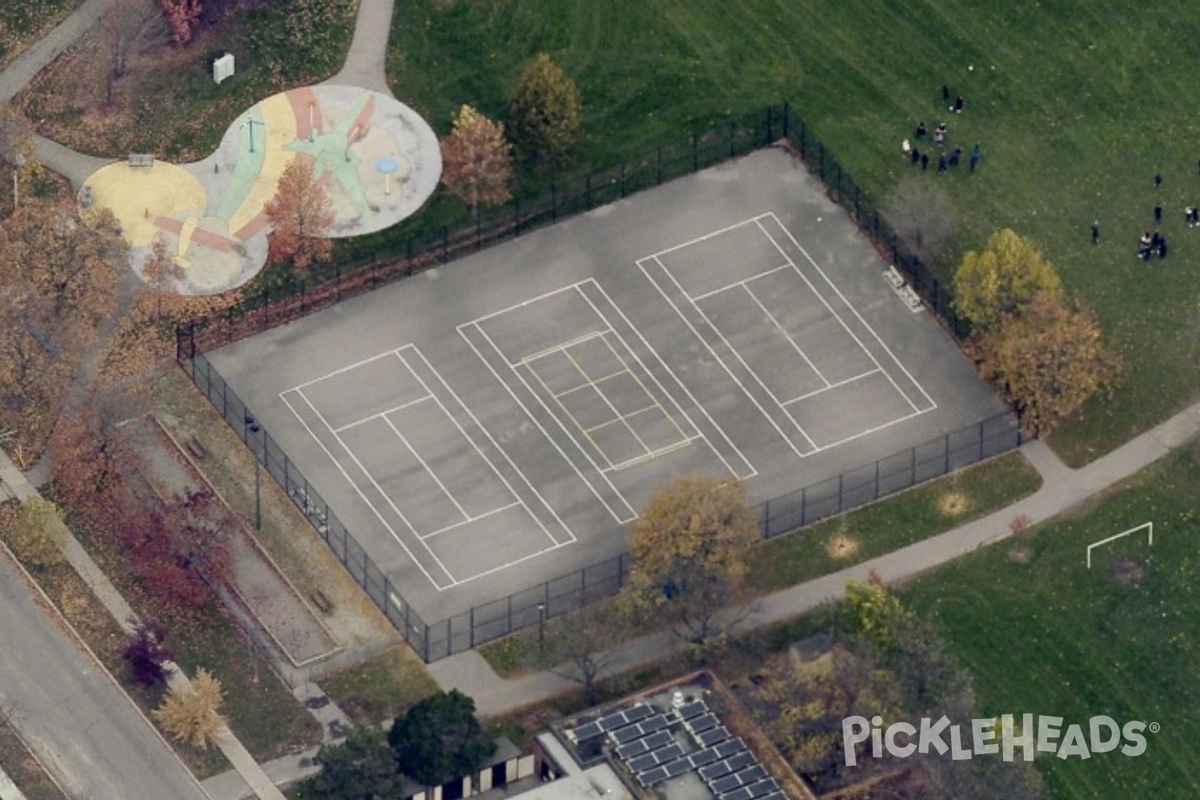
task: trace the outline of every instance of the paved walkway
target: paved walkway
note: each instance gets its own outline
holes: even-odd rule
[[[1135,473],[1200,435],[1200,403],[1196,404],[1083,468],[1071,470],[1041,441],[1028,442],[1020,450],[1043,477],[1043,485],[1032,495],[1008,507],[954,529],[847,569],[768,595],[732,612],[734,618],[745,617],[735,629],[744,632],[792,618],[828,601],[842,599],[847,581],[865,581],[873,570],[887,583],[909,578],[1012,535],[1011,521],[1023,515],[1031,525],[1051,519]],[[550,672],[540,672],[509,680],[499,678],[477,651],[467,651],[429,665],[429,671],[443,689],[456,688],[474,698],[480,715],[502,714],[552,697],[579,685]],[[682,645],[677,637],[667,631],[626,642],[606,675],[654,662]]]
[[[388,38],[392,23],[394,0],[360,0],[355,30],[346,61],[340,71],[325,83],[351,85],[376,91],[390,96],[394,95],[387,82],[385,69]]]
[[[8,101],[17,94],[46,66],[75,42],[82,35],[96,26],[103,12],[118,0],[86,0],[43,38],[29,47],[0,73],[0,102]]]

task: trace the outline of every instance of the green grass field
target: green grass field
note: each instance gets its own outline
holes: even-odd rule
[[[1033,239],[1062,272],[1068,285],[1094,307],[1129,367],[1127,381],[1112,400],[1093,403],[1054,438],[1054,447],[1074,464],[1090,460],[1179,409],[1197,396],[1197,291],[1187,267],[1200,257],[1200,233],[1183,226],[1182,206],[1200,202],[1196,133],[1200,118],[1200,94],[1189,90],[1191,44],[1200,37],[1200,12],[1174,4],[1065,2],[1000,7],[977,0],[916,0],[898,5],[871,1],[751,0],[734,4],[709,0],[634,0],[593,3],[582,0],[494,0],[485,3],[409,0],[397,4],[388,68],[393,90],[445,133],[459,104],[470,103],[489,115],[503,116],[506,96],[525,62],[541,49],[549,52],[579,84],[585,105],[586,138],[575,167],[608,166],[693,130],[705,130],[726,117],[786,99],[872,197],[879,201],[912,169],[899,158],[899,144],[922,118],[931,126],[949,116],[949,145],[981,144],[984,159],[974,177],[962,170],[939,178],[956,202],[963,224],[939,271],[948,277],[964,249],[981,246],[990,231],[1006,225]],[[1168,260],[1143,264],[1134,257],[1135,243],[1160,198],[1168,212],[1161,229],[1172,245]],[[940,102],[943,81],[966,98],[966,113],[954,115]],[[1102,243],[1093,248],[1088,231],[1093,218],[1101,223]],[[1165,177],[1160,191],[1151,182],[1156,171]]]
[[[1066,760],[1040,753],[1036,762],[1047,779],[1052,798],[1191,798],[1200,782],[1200,757],[1194,745],[1200,735],[1197,628],[1200,617],[1200,558],[1196,509],[1200,504],[1200,469],[1192,452],[1184,449],[1142,473],[1084,511],[958,561],[927,576],[903,591],[908,603],[940,624],[958,655],[973,674],[981,704],[986,714],[1025,713],[1060,716],[1085,725],[1092,715],[1106,714],[1122,722],[1134,719],[1161,724],[1158,734],[1147,734],[1146,754],[1132,759],[1116,752]],[[1085,545],[1147,521],[1154,521],[1154,546],[1149,548],[1144,532],[1094,551],[1091,571],[1085,568]]]

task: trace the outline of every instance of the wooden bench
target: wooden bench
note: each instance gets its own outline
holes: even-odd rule
[[[318,609],[323,613],[328,614],[333,610],[333,602],[319,589],[313,589],[308,595]]]
[[[135,168],[142,167],[153,167],[155,160],[154,156],[150,154],[129,154],[127,160],[128,166]]]
[[[185,447],[198,459],[203,459],[207,456],[207,452],[203,445],[193,436],[188,439],[185,443]]]

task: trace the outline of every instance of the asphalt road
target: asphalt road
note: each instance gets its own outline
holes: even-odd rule
[[[207,795],[107,675],[57,627],[57,620],[35,602],[30,588],[5,557],[0,559],[0,708],[16,717],[17,725],[37,757],[53,773],[72,796],[92,800],[127,800],[131,798],[186,800],[203,800]]]

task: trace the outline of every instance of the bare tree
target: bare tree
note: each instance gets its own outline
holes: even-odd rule
[[[168,34],[162,10],[153,0],[112,0],[101,16],[98,27],[108,58],[108,66],[106,84],[106,102],[112,103],[114,84],[127,73],[129,55],[156,44],[162,44],[167,40]]]
[[[605,601],[588,605],[573,613],[560,619],[552,628],[539,648],[538,658],[539,666],[567,679],[580,683],[584,690],[586,703],[593,706],[597,701],[596,682],[602,673],[620,665],[620,644],[632,630],[632,625],[613,602]]]

